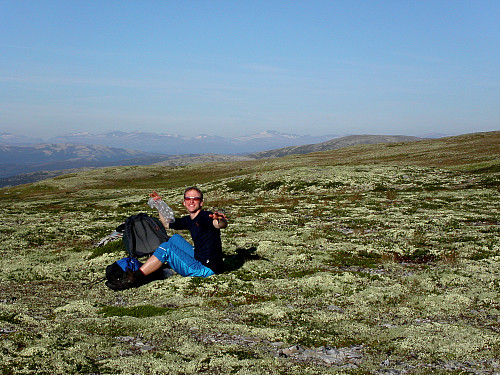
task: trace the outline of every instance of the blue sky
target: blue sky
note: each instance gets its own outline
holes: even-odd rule
[[[459,134],[481,131],[500,130],[500,0],[444,1],[435,0],[395,1],[279,1],[275,0],[223,1],[0,0],[0,131],[46,138],[54,135],[80,131],[99,133],[113,130],[140,131],[187,135],[210,134],[233,137],[269,130],[305,135],[348,134],[396,134],[421,135],[430,133]]]

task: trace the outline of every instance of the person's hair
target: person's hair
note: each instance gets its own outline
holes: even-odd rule
[[[186,195],[187,191],[193,190],[198,192],[200,195],[202,202],[203,200],[203,192],[197,187],[195,186],[191,186],[193,187],[187,187],[184,192],[184,198]]]

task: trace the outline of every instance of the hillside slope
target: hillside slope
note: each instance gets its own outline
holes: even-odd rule
[[[246,161],[253,160],[253,158],[247,156],[239,155],[212,154],[202,154],[201,155],[191,156],[181,155],[154,164],[160,166],[184,166],[193,164],[197,164],[217,162],[223,162]]]
[[[408,142],[420,140],[421,138],[409,136],[373,135],[353,135],[334,139],[321,143],[287,147],[273,150],[265,151],[248,155],[257,159],[266,158],[272,158],[298,154],[306,154],[316,152],[334,150],[351,146],[366,144],[380,144],[385,143]]]
[[[179,167],[143,166],[112,167],[65,175],[27,185],[1,189],[0,210],[0,374],[396,374],[497,374],[500,355],[499,317],[500,285],[500,227],[498,197],[500,170],[498,132],[436,140],[387,145],[355,146],[340,150],[249,161],[205,163]],[[168,271],[163,278],[137,288],[115,292],[104,286],[105,268],[127,254],[121,239],[100,247],[94,246],[129,216],[141,212],[158,215],[146,202],[153,188],[161,194],[178,216],[185,213],[182,196],[186,185],[198,185],[205,191],[205,209],[225,209],[230,225],[221,232],[226,272],[207,278],[188,278]]]
[[[386,163],[404,165],[438,166],[445,167],[459,166],[467,164],[494,163],[500,163],[500,131],[493,132],[475,133],[437,139],[430,139],[411,142],[373,145],[362,145],[345,148],[329,152],[316,153],[306,156],[311,162],[328,165],[377,164],[382,164]]]
[[[371,165],[375,164],[429,166],[478,170],[486,168],[495,169],[500,165],[500,131],[495,132],[477,133],[453,137],[399,143],[351,146],[342,149],[267,159],[240,161],[203,163],[176,167],[168,166],[162,167],[157,165],[118,167],[100,169],[57,177],[57,180],[48,180],[38,184],[57,187],[60,181],[75,188],[82,186],[110,187],[125,184],[130,187],[163,186],[167,187],[184,186],[204,183],[223,178],[229,178],[249,173],[287,169],[298,167],[348,165]]]

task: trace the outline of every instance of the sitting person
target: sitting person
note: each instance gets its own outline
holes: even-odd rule
[[[218,212],[211,212],[203,210],[203,193],[196,187],[185,188],[183,204],[189,214],[180,218],[176,218],[174,222],[170,222],[160,214],[160,219],[166,229],[183,230],[189,230],[194,243],[194,247],[179,234],[175,234],[166,242],[162,243],[142,266],[129,277],[131,287],[141,285],[147,280],[147,276],[158,270],[166,263],[176,272],[183,276],[206,277],[224,272],[223,256],[220,230],[227,227],[228,223],[225,215]],[[155,200],[163,199],[154,191],[150,196]]]

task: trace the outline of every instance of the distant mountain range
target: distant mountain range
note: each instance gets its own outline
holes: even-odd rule
[[[294,154],[303,154],[313,152],[338,149],[352,145],[415,141],[420,138],[404,136],[386,136],[370,135],[348,136],[334,139],[324,142],[284,147],[245,155],[223,154],[217,154],[212,152],[171,155],[165,155],[135,150],[96,145],[57,143],[29,144],[29,140],[18,137],[12,137],[2,134],[0,142],[0,187],[36,181],[75,171],[82,168],[93,168],[110,166],[143,165],[159,164],[165,166],[178,166],[197,163],[220,161],[231,161],[250,160],[279,157]],[[311,139],[307,137],[292,136],[275,132],[265,132],[254,136],[250,136],[238,141],[243,142],[256,142],[256,139],[266,139],[266,144],[279,144],[287,138],[293,143],[300,139]],[[154,137],[152,133],[125,133],[117,137],[123,140],[127,138],[127,134],[132,138],[143,136],[143,140],[149,137]],[[6,143],[6,139],[11,143],[21,143],[25,145],[1,144]],[[85,135],[74,136],[74,139],[81,137],[88,139]],[[211,151],[221,147],[212,147]]]
[[[146,165],[164,161],[171,165],[181,165],[198,162],[202,160],[245,160],[244,154],[294,145],[324,141],[336,136],[324,136],[320,137],[302,136],[271,131],[235,138],[226,138],[217,136],[201,135],[190,138],[177,135],[159,134],[135,131],[137,132],[113,132],[98,134],[84,132],[62,135],[45,140],[6,133],[0,133],[0,178],[9,177],[8,184],[15,184],[11,177],[23,174],[44,171],[64,170],[87,167],[101,167],[115,165]]]
[[[143,152],[167,155],[212,153],[225,154],[244,154],[285,147],[299,145],[323,142],[339,136],[337,135],[313,136],[303,136],[272,131],[266,131],[256,134],[233,138],[229,138],[204,134],[192,137],[168,134],[161,134],[136,131],[134,132],[112,132],[97,134],[82,132],[57,136],[44,141],[39,139],[19,136],[7,133],[0,134],[0,144],[25,146],[40,143],[48,143],[52,144],[59,143],[89,145],[101,145],[109,147],[138,150]]]
[[[88,167],[98,167],[116,165],[130,165],[135,162],[139,165],[151,164],[163,160],[167,157],[165,156],[150,154],[134,150],[128,150],[96,145],[45,144],[36,144],[27,146],[0,145],[0,177],[5,177],[38,171]],[[122,164],[125,159],[127,164]]]

